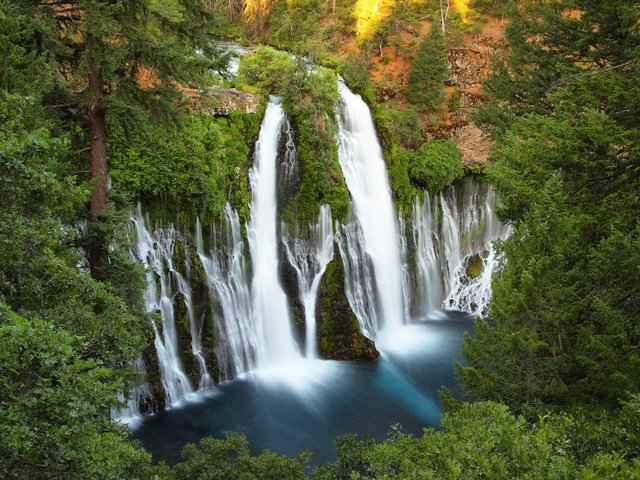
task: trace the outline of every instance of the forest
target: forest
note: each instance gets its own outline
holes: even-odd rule
[[[0,0],[0,255],[0,479],[193,479],[471,479],[490,478],[627,479],[640,477],[640,0]],[[297,159],[297,178],[277,190],[277,228],[290,233],[321,222],[324,205],[330,206],[328,225],[343,225],[315,284],[317,332],[304,333],[308,305],[288,293],[303,294],[294,265],[276,271],[289,298],[293,336],[301,344],[317,338],[318,358],[374,363],[385,345],[364,331],[347,285],[355,268],[348,261],[346,232],[358,206],[343,161],[348,123],[337,112],[348,88],[368,105],[382,151],[396,222],[413,221],[417,208],[470,181],[495,189],[497,217],[511,233],[493,240],[497,265],[489,275],[491,295],[486,312],[478,312],[461,340],[460,357],[451,358],[458,387],[438,389],[441,418],[416,436],[397,423],[387,425],[385,440],[347,432],[334,439],[334,460],[312,463],[314,452],[302,450],[295,456],[253,449],[246,435],[208,436],[183,447],[177,461],[165,461],[146,449],[127,425],[112,420],[113,412],[126,406],[126,393],[142,380],[134,362],[144,358],[152,394],[147,413],[160,413],[173,400],[156,365],[161,308],[148,309],[148,289],[161,279],[149,280],[150,265],[136,257],[135,210],[138,205],[160,224],[177,226],[169,275],[193,279],[175,295],[179,357],[193,359],[183,370],[192,383],[221,383],[243,372],[221,360],[218,328],[200,324],[202,347],[186,339],[194,319],[222,316],[213,306],[207,252],[233,237],[215,225],[238,225],[234,234],[249,245],[256,270],[256,174],[252,160],[268,142],[261,137],[269,111],[281,107]],[[276,256],[293,256],[295,243],[282,241]],[[463,267],[471,281],[478,276],[471,257]],[[404,307],[414,313],[423,299],[416,294]],[[419,257],[416,233],[405,257]],[[228,43],[251,52],[236,59]],[[184,235],[204,225],[205,239]],[[195,314],[180,302],[188,290]],[[281,133],[274,148],[290,152]],[[160,255],[157,241],[148,255]]]

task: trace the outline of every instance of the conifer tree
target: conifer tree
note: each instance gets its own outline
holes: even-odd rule
[[[142,106],[157,113],[166,115],[180,102],[181,96],[177,85],[201,82],[212,68],[222,68],[220,55],[210,43],[206,35],[211,29],[213,17],[202,0],[23,0],[19,3],[25,14],[34,19],[47,20],[54,25],[53,33],[36,47],[48,50],[49,69],[53,72],[55,89],[47,97],[49,102],[65,111],[71,125],[79,125],[86,136],[78,150],[88,152],[90,174],[93,184],[89,213],[89,228],[90,238],[88,250],[92,274],[98,279],[108,252],[103,237],[105,215],[108,205],[108,135],[105,118],[109,106],[115,103]]]
[[[447,61],[443,33],[440,27],[434,23],[429,33],[422,39],[417,52],[413,60],[406,91],[407,100],[421,111],[437,111],[444,100],[443,86],[448,74]]]

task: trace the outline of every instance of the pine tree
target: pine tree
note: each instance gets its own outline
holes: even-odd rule
[[[413,60],[406,91],[407,100],[421,111],[437,111],[444,100],[443,86],[448,74],[447,61],[443,32],[435,22],[430,31],[423,39]]]
[[[88,250],[92,274],[98,279],[107,256],[107,250],[103,236],[105,216],[108,205],[108,135],[105,118],[109,106],[115,103],[142,106],[158,114],[166,115],[180,103],[181,95],[177,85],[201,82],[212,68],[221,67],[219,54],[206,37],[214,20],[202,0],[21,0],[20,5],[24,13],[35,19],[43,19],[53,25],[53,33],[36,47],[48,50],[48,63],[55,88],[45,98],[57,108],[63,109],[71,125],[78,125],[85,134],[85,145],[78,145],[78,150],[88,152],[90,174],[93,184],[89,213],[89,228],[90,238]]]

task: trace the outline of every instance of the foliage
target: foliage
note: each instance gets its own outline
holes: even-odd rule
[[[296,70],[296,65],[290,54],[286,52],[276,50],[270,47],[261,46],[256,48],[253,54],[242,58],[237,77],[237,82],[241,85],[243,84],[255,86],[259,88],[266,93],[283,96],[288,90],[291,82]]]
[[[494,280],[494,295],[489,313],[492,321],[476,323],[476,339],[466,338],[463,349],[469,365],[459,368],[468,390],[478,397],[504,400],[514,405],[539,401],[555,404],[599,403],[613,407],[628,392],[640,391],[640,363],[636,352],[640,339],[637,319],[640,308],[638,260],[640,253],[638,217],[640,182],[640,129],[636,120],[640,114],[640,67],[630,59],[640,46],[640,37],[630,18],[638,2],[553,2],[534,2],[516,14],[510,34],[510,53],[489,80],[489,107],[502,116],[484,116],[498,134],[499,143],[492,155],[495,165],[488,171],[502,200],[501,217],[514,223],[514,235],[503,244],[503,269]]]
[[[592,453],[576,461],[573,452],[574,445],[570,435],[573,419],[567,415],[547,415],[528,425],[524,418],[515,416],[503,405],[489,402],[461,404],[455,411],[443,414],[443,431],[426,428],[422,437],[416,438],[402,433],[397,426],[392,428],[386,441],[375,444],[371,439],[359,440],[353,435],[342,436],[336,441],[338,457],[336,462],[318,467],[312,477],[319,480],[435,478],[460,479],[502,478],[634,478],[640,474],[640,463],[632,457],[624,460],[625,449],[611,444],[612,449]],[[624,434],[622,421],[618,419],[607,433]],[[597,428],[597,424],[583,424],[586,428]]]
[[[388,104],[384,104],[376,108],[376,119],[380,128],[384,129],[396,138],[401,146],[409,149],[418,147],[424,141],[424,125],[421,120],[417,111],[413,108],[409,108],[405,110],[399,110]]]
[[[182,454],[184,460],[174,466],[175,480],[242,480],[251,478],[257,480],[298,480],[306,478],[304,473],[310,454],[303,452],[292,458],[280,456],[269,450],[263,452],[255,456],[250,454],[247,438],[238,434],[229,436],[224,440],[208,437],[200,441],[199,447],[193,444],[186,445]]]
[[[130,261],[126,251],[128,240],[120,236],[124,226],[118,217],[112,214],[103,235],[119,247],[110,252],[110,263],[105,268],[105,282],[96,282],[81,265],[86,265],[81,248],[87,241],[80,219],[90,190],[87,185],[77,185],[77,179],[66,159],[70,142],[66,136],[55,136],[42,108],[31,100],[4,93],[0,100],[0,205],[3,213],[0,218],[0,294],[12,309],[21,314],[37,314],[85,339],[83,353],[102,360],[110,367],[123,368],[138,355],[146,341],[144,324],[145,318],[141,301],[142,275]]]
[[[229,117],[216,117],[202,113],[191,113],[180,120],[178,125],[171,127],[152,122],[144,112],[137,112],[138,121],[134,130],[128,129],[122,119],[131,113],[126,111],[111,109],[107,118],[112,141],[111,156],[111,176],[115,189],[143,202],[148,207],[156,206],[156,216],[174,220],[179,214],[192,220],[198,215],[204,222],[219,218],[226,202],[230,202],[247,219],[250,196],[248,181],[249,156],[253,141],[257,136],[259,125],[259,114],[247,114],[232,112]]]
[[[326,203],[331,206],[333,218],[340,220],[346,218],[350,198],[339,162],[336,140],[337,132],[336,119],[334,109],[338,102],[337,78],[335,72],[319,66],[309,73],[306,66],[301,66],[292,88],[286,93],[284,105],[294,127],[296,148],[298,153],[301,182],[300,189],[284,207],[284,215],[291,222],[300,222],[303,226],[316,217],[321,206]]]
[[[293,59],[289,54],[266,47],[258,47],[253,55],[243,58],[240,65],[238,80],[242,83],[246,83],[258,87],[267,93],[284,96],[283,106],[294,129],[296,149],[298,154],[300,177],[300,187],[282,208],[284,218],[292,224],[298,222],[303,225],[315,218],[321,205],[330,203],[334,218],[341,219],[345,217],[348,209],[349,197],[339,163],[336,141],[337,130],[334,109],[338,101],[337,78],[335,72],[323,67],[309,68],[304,59]]]
[[[421,41],[412,63],[406,90],[407,101],[422,111],[435,111],[439,109],[445,98],[444,91],[444,83],[448,74],[447,59],[443,33],[439,26],[434,22],[430,31]]]
[[[545,1],[538,0],[526,3],[522,8],[510,8],[510,21],[506,31],[507,42],[503,54],[495,58],[492,71],[483,86],[486,102],[477,110],[476,119],[499,136],[505,133],[515,117],[530,113],[549,113],[552,109],[552,102],[548,94],[576,79],[587,79],[596,69],[606,73],[608,67],[629,71],[637,55],[640,33],[637,28],[638,2],[621,0],[561,0]]]
[[[436,194],[446,186],[449,185],[462,176],[463,172],[460,161],[460,154],[455,144],[450,140],[435,140],[424,144],[415,150],[407,150],[400,153],[401,158],[407,163],[410,177],[414,184],[432,194]]]
[[[0,475],[6,479],[122,479],[150,478],[150,455],[127,441],[124,429],[111,422],[108,416],[109,408],[116,404],[115,393],[122,385],[111,371],[92,359],[83,359],[77,352],[85,349],[83,340],[55,327],[50,323],[36,318],[24,319],[0,305],[0,380],[2,391],[0,399]]]
[[[294,2],[276,2],[271,14],[270,21],[270,37],[276,45],[281,46],[293,51],[302,52],[306,52],[313,39],[317,32],[320,21],[321,5],[320,0],[301,0]]]

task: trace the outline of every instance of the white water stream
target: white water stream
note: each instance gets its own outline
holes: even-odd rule
[[[382,151],[369,108],[360,96],[355,94],[341,81],[339,87],[341,106],[338,122],[339,159],[347,186],[352,196],[353,210],[359,227],[347,227],[347,229],[359,228],[363,234],[351,233],[352,237],[363,243],[358,249],[362,256],[356,262],[371,262],[375,292],[376,319],[358,317],[363,332],[369,330],[372,339],[376,339],[380,331],[393,331],[405,322],[403,299],[399,233]],[[346,288],[353,290],[360,289],[360,285],[351,282]],[[352,305],[356,314],[362,315],[362,309]],[[348,296],[354,298],[359,295],[352,293]]]

